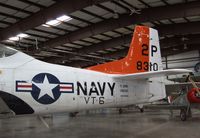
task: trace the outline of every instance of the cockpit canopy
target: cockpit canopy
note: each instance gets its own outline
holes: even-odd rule
[[[13,55],[17,53],[17,50],[11,48],[1,45],[0,46],[0,58],[8,57]]]

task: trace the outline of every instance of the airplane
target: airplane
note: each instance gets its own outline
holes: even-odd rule
[[[91,109],[106,108],[116,107],[118,108],[130,105],[140,105],[162,99],[166,97],[165,88],[163,77],[165,76],[177,74],[188,73],[192,71],[184,69],[175,69],[163,70],[162,66],[159,39],[157,30],[144,26],[136,26],[134,30],[133,36],[127,56],[122,59],[98,65],[84,69],[76,68],[48,63],[38,60],[20,51],[1,45],[0,48],[0,113],[5,114],[12,113],[13,115],[30,114],[34,114],[39,115],[52,113],[69,112],[73,113]]]
[[[169,89],[179,90],[181,92],[177,93],[171,93],[170,97],[169,95],[168,98],[168,102],[171,104],[168,106],[170,110],[176,109],[180,109],[180,118],[182,121],[186,121],[188,117],[192,117],[191,107],[192,108],[200,109],[200,88],[198,87],[200,84],[199,82],[195,82],[194,79],[195,79],[194,74],[189,73],[191,74],[187,76],[185,80],[185,82],[182,82],[174,84],[168,84],[165,86]],[[173,97],[172,95],[176,96],[176,98],[171,98]]]

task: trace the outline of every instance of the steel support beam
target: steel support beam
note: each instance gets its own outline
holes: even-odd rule
[[[200,28],[199,26],[200,22],[192,22],[188,23],[183,23],[167,25],[163,25],[159,27],[157,27],[159,34],[159,35],[163,36],[170,35],[185,35],[193,33],[200,33]],[[132,36],[131,34],[118,37],[108,40],[101,42],[100,43],[85,47],[82,48],[75,52],[82,54],[85,54],[95,52],[102,50],[105,50],[110,48],[114,48],[121,45],[128,44],[130,43]],[[176,38],[173,37],[173,38],[164,39],[168,41],[165,41],[161,40],[161,47],[165,47],[168,45],[176,45],[181,43],[182,42],[183,44],[183,41],[181,41],[181,36],[179,40],[176,36]],[[200,39],[200,35],[191,35],[187,37],[189,38],[187,39],[192,39],[192,42],[197,41],[199,44]],[[187,41],[186,39],[185,41]]]
[[[195,44],[200,44],[200,31],[199,34],[192,34],[180,36],[176,36],[174,37],[168,38],[161,40],[161,44],[160,44],[163,49],[165,48],[172,47],[174,46],[188,44],[186,45]]]
[[[183,41],[182,42],[181,37],[172,38],[168,38],[161,41],[161,52],[163,57],[174,54],[178,54],[180,52],[185,52],[193,50],[197,50],[200,49],[200,36],[199,34],[197,35],[190,35],[185,37],[189,40]],[[115,52],[114,52],[107,54],[106,54],[101,55],[106,58],[114,58],[118,59],[126,56],[127,52],[128,52],[128,48],[126,48],[126,49]],[[83,64],[83,67],[87,66],[86,63],[77,61],[76,61],[69,63],[69,66],[79,67],[80,66]],[[187,47],[185,48],[184,49],[184,45],[185,43]],[[88,62],[87,64],[89,64]],[[175,50],[176,49],[178,50]]]
[[[180,23],[168,25],[162,25],[156,28],[159,32],[159,35],[162,36],[170,35],[172,34],[177,35],[188,34],[195,33],[199,33],[200,31],[200,26],[199,28],[200,22],[200,21],[196,21],[198,22],[194,22]]]
[[[185,49],[184,50],[183,45],[179,45],[174,48],[177,48],[177,50],[173,50],[172,48],[165,49],[161,49],[162,54],[162,58],[163,57],[176,54],[190,51],[195,50],[199,50],[200,48],[200,44],[189,44],[188,46],[187,44],[187,49]],[[91,66],[96,65],[96,64],[90,62],[86,62],[74,61],[74,62],[67,64],[66,65],[74,67],[78,67],[83,68]],[[128,50],[129,49],[126,49],[119,51],[111,53],[112,54],[104,54],[105,57],[111,56],[116,58],[120,56],[120,57],[124,57],[127,54]]]
[[[161,48],[163,58],[165,56],[173,55],[181,53],[195,50],[199,50],[200,48],[200,43],[198,44],[189,44],[187,45],[187,49],[184,49],[183,45],[179,45],[174,47],[175,49],[170,48],[166,49],[164,49],[162,50]]]
[[[123,50],[122,50],[106,54],[103,54],[102,57],[112,58],[116,58],[116,59],[120,57],[124,57],[127,53],[128,52],[128,48]],[[67,66],[78,67],[85,67],[95,65],[94,63],[87,62],[75,61],[73,62],[72,62],[68,64],[67,65]]]
[[[118,37],[108,40],[95,44],[92,44],[94,45],[84,47],[78,50],[77,49],[77,53],[84,54],[95,52],[102,50],[105,50],[110,48],[114,48],[121,45],[126,45],[124,44],[130,43],[132,36],[131,34],[127,35],[126,35]]]
[[[64,14],[68,14],[69,15],[71,13],[84,8],[88,6],[90,6],[94,4],[97,4],[108,1],[110,0],[75,0],[71,1],[67,0],[61,0],[63,1],[59,1],[47,8],[45,8],[34,14],[24,19],[23,19],[16,23],[0,31],[0,41],[4,40],[12,36],[18,35],[17,34],[33,28],[45,23],[47,21],[51,19],[55,19],[55,18]]]
[[[196,2],[192,2],[185,4],[186,3],[156,7],[144,9],[141,12],[141,14],[135,14],[131,15],[127,14],[123,15],[120,15],[118,19],[115,19],[111,18],[89,26],[78,30],[56,38],[48,41],[42,44],[43,47],[54,47],[58,46],[62,44],[68,43],[82,39],[96,35],[102,33],[112,30],[122,27],[124,27],[133,24],[137,24],[145,22],[149,22],[154,21],[166,19],[177,18],[192,16],[195,16],[200,14],[200,1],[194,1]]]
[[[173,35],[180,35],[182,36],[178,36],[161,40],[160,42],[161,48],[178,45],[185,44],[183,43],[192,44],[190,43],[195,44],[200,43],[200,36],[199,34],[193,35],[187,35],[187,34],[192,33],[200,33],[200,28],[199,26],[200,22],[193,22],[191,23],[184,23],[167,25],[163,25],[160,27],[157,28],[159,29],[158,32],[160,32],[164,36],[168,34]],[[118,46],[126,44],[130,44],[132,36],[131,34],[118,37],[95,44],[90,46],[84,47],[76,51],[75,52],[79,54],[84,55],[102,50],[105,50],[110,48],[114,48]],[[69,54],[65,55],[65,59],[71,58],[76,55],[68,53]],[[58,61],[62,60],[60,59],[54,59],[55,62]],[[186,40],[181,40],[183,39],[183,35],[184,36],[186,37],[184,39]],[[49,62],[50,62],[51,58],[46,61]],[[184,26],[184,31],[182,31],[182,30]],[[169,28],[170,30],[170,34],[168,30]],[[164,28],[168,28],[168,29],[166,29]],[[113,58],[112,56],[111,58]]]

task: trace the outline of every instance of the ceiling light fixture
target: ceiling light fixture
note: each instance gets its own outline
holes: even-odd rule
[[[23,33],[21,33],[17,35],[17,37],[24,38],[28,37],[28,35]]]
[[[19,34],[13,37],[11,37],[7,40],[14,41],[19,41],[21,37],[22,38],[26,38],[30,36],[29,35],[22,33]]]
[[[72,18],[66,15],[63,15],[53,20],[47,21],[45,24],[41,25],[47,27],[56,26],[62,23],[62,22],[66,22],[71,20]]]
[[[11,37],[7,40],[14,41],[18,41],[19,39],[19,37]]]
[[[66,22],[71,20],[72,18],[66,15],[63,15],[55,19],[61,21],[65,21]]]
[[[47,22],[44,24],[51,26],[56,26],[60,24],[61,22],[57,20],[51,20]]]

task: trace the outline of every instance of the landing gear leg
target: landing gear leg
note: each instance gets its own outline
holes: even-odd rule
[[[188,117],[192,118],[190,117],[192,117],[192,112],[190,107],[188,110]]]
[[[46,122],[43,116],[38,115],[38,119],[48,128],[50,128],[49,124]]]
[[[170,118],[173,118],[173,110],[171,109],[169,110],[170,114]]]
[[[192,114],[190,104],[188,104],[187,109],[187,117],[192,117]]]

